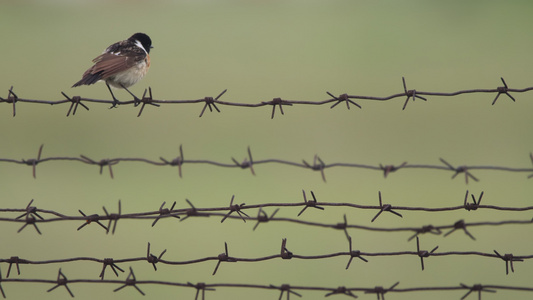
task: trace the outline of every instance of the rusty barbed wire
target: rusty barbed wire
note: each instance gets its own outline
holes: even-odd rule
[[[229,206],[200,208],[194,206],[189,199],[185,199],[190,207],[176,208],[176,200],[170,208],[165,208],[166,202],[162,203],[158,210],[132,213],[122,213],[122,205],[119,199],[118,204],[118,213],[109,213],[105,206],[102,208],[105,214],[95,214],[87,215],[79,208],[80,216],[67,215],[53,210],[42,209],[32,206],[34,200],[32,199],[25,208],[0,208],[1,213],[17,213],[17,217],[0,217],[0,222],[10,222],[23,223],[18,232],[30,225],[41,235],[41,231],[36,224],[64,221],[84,222],[77,227],[78,231],[92,223],[97,223],[107,234],[111,231],[114,235],[119,220],[153,220],[151,227],[155,226],[159,220],[166,218],[175,218],[183,221],[191,217],[221,217],[221,223],[228,219],[237,219],[256,222],[252,230],[256,230],[259,224],[271,222],[285,222],[308,226],[327,228],[344,231],[348,237],[347,229],[353,229],[382,232],[408,232],[412,233],[408,240],[412,239],[426,233],[437,235],[447,231],[443,236],[445,237],[458,230],[462,231],[474,241],[475,237],[469,232],[467,228],[484,226],[521,225],[533,225],[533,219],[474,222],[468,223],[463,220],[459,220],[453,224],[439,225],[426,225],[415,227],[399,227],[389,228],[375,227],[358,224],[349,224],[345,213],[343,222],[330,224],[283,217],[275,217],[281,207],[303,207],[296,217],[300,217],[308,207],[321,209],[323,210],[327,207],[342,207],[351,209],[372,210],[378,211],[376,215],[369,221],[373,223],[382,212],[390,212],[399,216],[400,214],[391,210],[402,211],[445,212],[461,210],[474,211],[485,209],[514,212],[533,211],[533,206],[519,207],[508,207],[479,204],[485,192],[481,192],[476,203],[476,197],[467,190],[464,198],[463,205],[444,207],[425,207],[395,206],[381,203],[381,191],[379,194],[380,206],[364,205],[347,202],[319,202],[312,191],[313,200],[308,200],[305,191],[303,191],[304,202],[291,202],[248,204],[233,204],[236,195],[232,196]],[[274,212],[268,217],[265,208],[276,208]],[[257,210],[257,216],[250,216],[244,211]],[[468,203],[468,195],[474,199],[474,203]],[[107,221],[107,226],[101,223]]]
[[[281,246],[281,251],[275,254],[258,257],[239,257],[230,255],[228,244],[224,242],[224,252],[215,256],[208,256],[185,260],[175,260],[163,259],[162,256],[167,253],[167,249],[164,250],[157,256],[151,253],[150,248],[151,246],[149,242],[146,255],[141,257],[115,258],[77,257],[49,259],[47,260],[34,260],[13,256],[6,258],[0,258],[0,263],[5,263],[9,265],[6,278],[9,278],[13,264],[17,270],[17,274],[21,275],[20,265],[37,265],[60,264],[79,262],[90,262],[104,265],[98,276],[103,281],[107,265],[110,266],[115,275],[119,276],[117,269],[122,272],[125,271],[118,266],[120,264],[146,261],[153,266],[155,272],[158,270],[155,264],[160,264],[172,266],[179,266],[197,264],[211,261],[216,262],[212,275],[216,275],[222,263],[227,262],[241,263],[262,262],[279,259],[286,260],[324,260],[339,257],[345,257],[349,259],[345,269],[349,268],[352,262],[353,258],[357,258],[365,263],[369,263],[371,257],[388,257],[409,256],[420,257],[421,271],[425,270],[424,258],[452,256],[460,256],[494,258],[505,262],[506,275],[509,275],[509,265],[511,266],[511,270],[514,274],[515,271],[513,262],[522,262],[529,259],[533,259],[533,254],[520,255],[516,255],[509,253],[502,255],[496,250],[491,253],[487,252],[473,251],[454,251],[438,252],[438,246],[433,247],[432,250],[421,250],[420,242],[418,237],[416,237],[416,251],[410,250],[379,252],[368,252],[352,249],[352,243],[353,239],[348,236],[348,251],[340,251],[314,255],[297,254],[293,248],[291,252],[287,248],[287,239],[282,239]]]
[[[220,288],[235,288],[261,290],[272,290],[277,292],[273,295],[281,299],[286,292],[286,298],[290,300],[290,295],[301,297],[305,296],[295,291],[308,291],[325,293],[324,296],[328,297],[332,295],[344,295],[353,298],[359,297],[354,293],[372,294],[376,294],[378,299],[384,299],[386,293],[442,292],[447,292],[460,291],[461,300],[465,299],[472,293],[477,293],[480,300],[482,292],[496,293],[498,291],[512,291],[533,292],[533,287],[500,285],[484,284],[474,284],[470,286],[461,282],[459,285],[441,286],[426,286],[398,288],[400,281],[387,288],[382,286],[368,287],[352,287],[340,286],[336,287],[295,285],[285,284],[278,286],[274,285],[242,283],[211,283],[199,282],[195,284],[190,282],[178,282],[154,280],[138,280],[135,276],[132,268],[130,266],[130,271],[126,280],[111,280],[107,279],[103,280],[91,279],[68,279],[59,269],[59,274],[57,280],[23,278],[25,279],[2,278],[0,273],[0,291],[5,299],[6,295],[4,288],[1,284],[18,283],[40,283],[54,285],[51,289],[47,290],[48,293],[60,286],[64,286],[70,296],[74,297],[74,294],[67,284],[73,285],[78,283],[91,284],[106,284],[121,285],[112,292],[117,292],[124,288],[129,286],[134,288],[142,295],[146,295],[137,285],[154,285],[174,287],[180,287],[193,289],[196,291],[191,294],[190,298],[206,300],[205,291],[214,292]]]
[[[332,109],[342,103],[346,104],[347,109],[350,109],[350,104],[361,109],[363,107],[354,101],[354,99],[359,100],[386,101],[398,98],[406,98],[402,107],[404,111],[410,100],[419,99],[425,101],[429,100],[425,96],[451,97],[464,94],[485,93],[497,94],[491,103],[494,105],[501,95],[505,95],[514,102],[517,100],[509,93],[523,93],[533,90],[533,87],[518,89],[509,88],[504,79],[500,78],[504,85],[491,89],[477,89],[461,90],[453,92],[432,92],[420,91],[413,89],[407,89],[405,78],[402,76],[403,92],[382,97],[376,96],[367,96],[343,94],[336,96],[330,92],[326,92],[331,98],[320,101],[290,100],[284,99],[277,97],[270,101],[263,101],[254,104],[250,103],[243,103],[219,100],[227,91],[227,89],[223,91],[216,97],[207,97],[191,100],[157,100],[153,98],[151,86],[145,90],[141,98],[128,101],[122,101],[118,103],[119,106],[128,105],[141,106],[137,116],[140,117],[146,105],[158,107],[168,104],[204,104],[199,117],[202,117],[207,108],[212,112],[215,110],[220,113],[221,111],[217,105],[247,108],[257,108],[261,107],[272,106],[271,119],[275,116],[276,107],[279,107],[280,113],[284,115],[283,106],[306,105],[324,105],[334,103],[329,107]],[[87,98],[79,96],[68,96],[64,91],[60,92],[65,99],[59,100],[49,100],[27,99],[18,96],[13,90],[13,85],[8,91],[7,98],[0,98],[0,103],[4,102],[12,105],[13,116],[16,116],[16,103],[44,104],[53,105],[65,104],[70,103],[67,115],[75,115],[77,109],[80,105],[87,110],[89,110],[88,103],[112,105],[117,104],[112,100],[108,100]]]
[[[137,157],[125,158],[111,158],[96,160],[85,155],[75,156],[49,157],[42,157],[43,149],[44,145],[40,145],[36,158],[24,159],[0,158],[0,163],[10,163],[31,166],[33,178],[36,178],[36,171],[37,165],[46,162],[69,161],[98,166],[101,175],[105,167],[107,167],[111,178],[114,178],[114,172],[112,167],[122,162],[130,162],[143,163],[155,166],[163,167],[167,166],[174,167],[178,167],[179,178],[183,176],[183,165],[201,164],[225,168],[231,168],[250,169],[253,176],[257,174],[253,165],[268,164],[277,164],[301,168],[320,172],[323,181],[326,182],[325,169],[342,167],[347,168],[362,169],[383,172],[385,179],[392,173],[403,169],[434,170],[452,172],[452,179],[456,178],[459,174],[464,174],[465,182],[467,185],[470,178],[477,182],[480,180],[470,172],[476,170],[485,170],[505,172],[530,173],[526,178],[533,178],[533,167],[517,167],[482,165],[454,165],[450,163],[442,158],[438,158],[442,164],[413,164],[405,162],[398,165],[384,165],[382,164],[374,165],[344,162],[326,163],[317,155],[314,156],[313,163],[309,163],[304,159],[300,162],[272,158],[268,159],[252,159],[252,155],[250,147],[247,148],[247,156],[241,164],[233,156],[231,159],[232,163],[226,162],[219,162],[207,159],[185,159],[183,148],[180,144],[179,150],[179,154],[176,158],[168,159],[161,157],[157,160]],[[533,163],[533,153],[529,154],[530,163]]]

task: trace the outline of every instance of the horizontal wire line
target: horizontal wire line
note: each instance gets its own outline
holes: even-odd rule
[[[471,179],[479,181],[470,171],[475,170],[526,173],[531,173],[527,178],[533,178],[533,167],[517,167],[485,165],[462,165],[454,166],[440,157],[441,164],[437,165],[433,164],[410,164],[406,162],[399,165],[382,165],[384,164],[372,165],[346,162],[326,163],[316,154],[312,163],[308,163],[305,159],[300,162],[277,159],[273,159],[253,160],[250,148],[248,146],[248,157],[241,163],[237,162],[232,156],[232,162],[220,162],[207,159],[184,159],[182,146],[180,146],[180,156],[170,160],[160,157],[159,161],[149,159],[140,157],[120,158],[113,158],[94,160],[84,155],[77,157],[63,156],[65,157],[41,157],[42,151],[44,145],[41,145],[38,153],[37,158],[25,159],[0,158],[0,163],[11,163],[30,166],[33,168],[33,174],[36,178],[36,168],[38,164],[49,162],[67,161],[78,162],[89,165],[95,165],[100,167],[100,173],[102,173],[104,167],[108,167],[112,178],[114,177],[112,167],[121,162],[142,163],[158,166],[163,166],[178,167],[180,177],[182,177],[182,169],[183,165],[196,164],[202,164],[226,168],[250,169],[255,176],[254,165],[267,164],[278,164],[302,168],[314,171],[320,171],[323,180],[326,181],[324,170],[330,168],[341,167],[370,170],[383,172],[385,178],[391,173],[396,172],[402,169],[435,170],[453,172],[452,179],[460,174],[464,175],[466,184]],[[533,154],[530,152],[529,158],[533,164]]]
[[[500,95],[504,94],[513,101],[516,99],[508,93],[523,93],[533,90],[533,86],[520,89],[509,88],[503,78],[500,78],[504,85],[491,89],[477,89],[461,90],[453,92],[442,92],[420,91],[412,89],[408,90],[405,82],[405,78],[402,78],[404,92],[394,94],[387,96],[368,96],[343,94],[335,96],[328,92],[327,93],[331,98],[319,101],[295,100],[288,100],[279,98],[275,98],[270,101],[263,101],[256,103],[243,103],[219,100],[220,97],[225,94],[227,90],[225,90],[216,97],[206,97],[198,99],[188,100],[158,100],[152,98],[152,88],[146,89],[142,97],[138,99],[127,101],[122,101],[118,103],[119,106],[126,105],[133,105],[136,107],[142,104],[138,116],[140,116],[146,104],[154,106],[159,106],[162,104],[191,104],[204,103],[200,118],[208,107],[211,112],[214,108],[220,112],[216,105],[221,105],[250,108],[254,108],[268,106],[272,106],[272,112],[271,116],[273,119],[276,105],[280,107],[280,111],[283,115],[282,105],[322,105],[334,103],[330,108],[333,108],[344,101],[349,109],[351,104],[360,108],[360,105],[351,100],[363,100],[386,101],[402,97],[407,97],[403,106],[405,108],[410,99],[414,100],[417,98],[426,101],[428,100],[421,95],[427,96],[450,97],[466,94],[471,94],[478,93],[482,94],[489,93],[498,93],[492,104],[494,105]],[[18,102],[23,103],[56,105],[70,103],[71,105],[68,111],[67,116],[71,113],[75,115],[78,105],[82,105],[86,110],[90,109],[83,103],[108,104],[118,104],[111,100],[95,99],[78,96],[70,97],[63,92],[60,93],[67,99],[59,100],[50,100],[26,99],[18,96],[10,87],[7,98],[0,97],[0,103],[3,102],[13,104],[13,116],[17,115],[15,105]],[[147,90],[149,93],[146,98]]]

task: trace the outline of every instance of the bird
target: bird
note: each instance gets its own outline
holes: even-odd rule
[[[149,53],[152,48],[152,41],[147,34],[138,32],[125,40],[114,43],[105,49],[102,54],[93,59],[94,65],[84,72],[82,79],[75,83],[72,87],[84,85],[90,85],[100,81],[104,81],[113,99],[113,107],[120,103],[113,93],[111,87],[115,88],[124,89],[134,97],[135,101],[140,101],[133,93],[128,90],[129,87],[135,84],[145,76],[150,66],[150,58]]]

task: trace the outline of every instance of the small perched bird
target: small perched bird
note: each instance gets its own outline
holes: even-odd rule
[[[150,58],[149,53],[152,46],[152,42],[149,36],[143,33],[135,33],[128,39],[113,44],[106,48],[102,54],[93,59],[94,65],[84,73],[81,80],[75,83],[72,87],[76,87],[82,85],[90,85],[102,80],[105,82],[114,100],[113,108],[120,102],[115,97],[111,89],[111,87],[124,89],[133,96],[135,100],[140,100],[133,94],[127,88],[135,84],[145,76],[150,66]]]

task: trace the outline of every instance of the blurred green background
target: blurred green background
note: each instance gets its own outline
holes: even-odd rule
[[[401,77],[405,76],[409,89],[444,92],[501,86],[500,76],[513,88],[532,87],[533,63],[531,55],[532,2],[523,1],[168,1],[3,1],[0,5],[1,61],[0,96],[5,97],[11,84],[20,98],[55,100],[63,99],[60,92],[92,98],[110,99],[105,84],[70,89],[104,47],[140,31],[149,34],[153,41],[150,73],[130,90],[139,95],[150,85],[156,99],[198,99],[228,90],[221,100],[254,104],[276,98],[318,101],[330,98],[325,93],[382,96],[403,92]],[[492,107],[493,94],[474,94],[412,102],[402,112],[403,98],[384,102],[358,101],[364,109],[322,106],[284,107],[285,115],[270,119],[271,107],[250,109],[220,106],[221,113],[208,113],[198,119],[203,104],[147,106],[139,119],[136,108],[127,105],[110,111],[106,105],[89,104],[90,112],[80,108],[75,116],[65,117],[69,105],[54,106],[19,103],[13,119],[10,104],[0,104],[0,158],[35,158],[39,145],[44,144],[43,157],[85,155],[97,160],[117,157],[174,158],[183,144],[186,159],[208,159],[230,163],[232,157],[243,160],[249,145],[256,160],[271,158],[310,162],[317,153],[326,163],[343,162],[370,164],[439,164],[439,156],[456,165],[489,165],[531,168],[533,93],[514,94],[516,103],[504,96]],[[24,208],[32,198],[37,208],[56,210],[69,215],[102,213],[102,205],[115,212],[118,199],[122,199],[123,213],[157,210],[163,201],[187,208],[186,197],[198,207],[225,206],[234,194],[237,203],[302,202],[301,190],[313,191],[320,201],[376,205],[378,190],[391,205],[437,207],[461,205],[466,189],[477,195],[484,190],[483,204],[518,207],[532,205],[533,185],[526,173],[475,171],[480,181],[466,185],[462,175],[451,181],[451,173],[439,171],[403,170],[384,179],[380,172],[346,168],[326,169],[327,183],[323,183],[319,173],[283,165],[256,165],[256,177],[247,170],[218,168],[204,165],[183,165],[184,178],[179,179],[176,168],[122,162],[114,168],[114,179],[98,174],[98,168],[69,161],[38,164],[36,180],[32,178],[30,167],[4,163],[0,164],[0,208]],[[200,218],[181,222],[165,218],[152,228],[151,221],[120,220],[116,235],[107,235],[95,223],[78,232],[76,222],[41,223],[42,236],[29,227],[17,234],[20,223],[1,223],[0,256],[40,260],[83,256],[122,258],[144,256],[149,241],[155,255],[166,249],[165,260],[185,260],[220,254],[226,241],[233,257],[258,257],[278,253],[282,238],[288,238],[288,249],[296,254],[311,255],[348,251],[344,232],[284,223],[263,224],[253,233],[253,222]],[[161,280],[177,282],[284,284],[311,286],[388,287],[400,280],[400,287],[472,285],[478,283],[531,287],[531,261],[514,263],[515,273],[506,274],[503,260],[459,256],[431,257],[425,260],[426,271],[421,271],[418,256],[370,257],[368,264],[356,259],[346,271],[347,257],[318,260],[275,260],[257,263],[224,263],[213,277],[214,261],[186,266],[158,265],[158,272],[145,262],[118,265],[125,269],[132,265],[138,280]],[[532,255],[531,225],[475,228],[469,230],[478,240],[473,241],[460,231],[449,236],[422,235],[422,247],[429,250],[439,244],[439,251],[476,251]],[[384,213],[372,226],[393,227],[452,224],[458,220],[473,221],[527,220],[532,214],[481,210],[438,213],[403,212],[403,219]],[[407,242],[410,233],[376,233],[350,229],[355,248],[365,252],[415,251],[415,241]],[[85,278],[99,279],[100,264],[78,262],[59,265],[22,265],[20,277],[12,269],[10,277],[54,279],[60,266],[68,279]],[[325,211],[309,209],[300,219],[337,224],[345,213],[350,224],[368,225],[375,212],[328,207]],[[70,299],[63,286],[48,294],[49,284],[3,283],[8,299]],[[113,293],[118,285],[70,284],[77,299],[142,299],[132,287]],[[206,299],[278,299],[278,291],[223,288],[207,293]],[[195,289],[142,285],[147,298],[194,299]],[[459,299],[465,291],[386,294],[388,299]],[[483,299],[530,299],[532,293],[503,291],[483,295]],[[301,208],[282,208],[277,216],[295,217]],[[325,293],[302,291],[304,299],[322,299]],[[115,92],[119,100],[131,99],[124,90]],[[362,299],[375,299],[375,295],[356,294]],[[0,264],[3,277],[9,265]],[[109,269],[105,278],[115,279]]]

